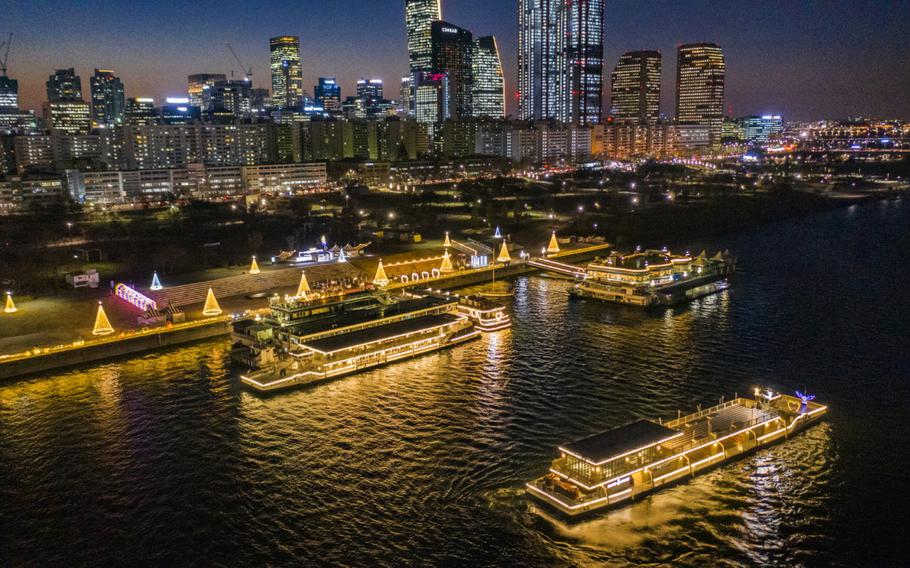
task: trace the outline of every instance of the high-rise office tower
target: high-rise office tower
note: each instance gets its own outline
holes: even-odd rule
[[[123,123],[125,108],[125,96],[123,82],[114,75],[114,71],[108,70],[95,69],[94,74],[90,80],[92,117],[93,127],[119,125]]]
[[[438,124],[451,117],[451,107],[449,96],[451,91],[448,85],[448,76],[444,73],[431,73],[425,72],[418,75],[415,87],[415,118],[418,122],[426,124],[428,132],[431,137],[435,134]]]
[[[725,59],[722,50],[717,44],[709,43],[681,45],[678,50],[677,75],[677,93],[676,114],[678,123],[682,125],[695,125],[707,128],[710,146],[715,146],[720,143],[724,112]]]
[[[603,0],[518,0],[519,38],[518,73],[519,115],[521,119],[552,119],[579,124],[599,123],[601,115],[603,74]]]
[[[655,124],[659,118],[660,106],[661,55],[658,51],[629,51],[621,56],[611,76],[611,107],[610,114],[614,121],[628,123]]]
[[[47,93],[47,100],[51,102],[66,101],[83,101],[81,78],[76,75],[73,68],[57,70],[51,75],[46,83]]]
[[[188,96],[190,100],[190,105],[199,107],[204,112],[212,111],[211,94],[211,90],[217,81],[225,81],[227,77],[223,74],[201,73],[188,76]]]
[[[283,108],[292,108],[300,105],[303,95],[303,88],[299,36],[279,36],[270,39],[270,65],[272,85],[272,103]]]
[[[405,0],[405,12],[407,36],[407,44],[410,67],[412,77],[418,73],[430,70],[432,57],[431,34],[431,22],[441,20],[441,10],[439,0]]]
[[[441,13],[440,0],[405,0],[405,18],[407,37],[407,45],[412,91],[410,101],[409,114],[416,113],[416,92],[417,84],[421,74],[431,71],[432,54],[431,37],[431,25],[433,21],[441,20]]]
[[[212,89],[212,99],[213,111],[216,113],[224,113],[232,115],[237,118],[241,118],[249,115],[252,108],[252,94],[251,81],[244,79],[239,80],[217,81]]]
[[[368,79],[362,78],[357,81],[356,91],[357,96],[367,104],[371,104],[371,102],[377,102],[383,99],[383,83],[381,79]]]
[[[566,41],[564,62],[566,66],[567,84],[565,85],[568,113],[563,120],[575,124],[596,124],[601,122],[602,108],[603,73],[603,23],[604,5],[603,0],[566,0],[564,9]]]
[[[314,88],[314,98],[317,103],[322,106],[325,111],[340,111],[341,107],[341,93],[340,86],[334,77],[320,77],[317,84]]]
[[[126,124],[137,126],[144,126],[154,124],[157,119],[157,112],[154,99],[146,97],[139,97],[135,98],[128,98],[126,103],[125,120]]]
[[[5,75],[0,75],[0,110],[7,112],[11,112],[18,111],[18,81]]]
[[[383,83],[381,79],[366,79],[362,78],[357,81],[356,93],[357,91],[357,98],[361,101],[366,116],[372,117],[381,114],[381,109],[383,98]]]
[[[413,116],[414,111],[412,102],[413,100],[413,86],[414,82],[411,76],[401,77],[400,89],[399,94],[400,98],[399,103],[399,110],[400,114],[408,116]]]
[[[473,64],[473,37],[471,32],[467,30],[444,21],[434,21],[431,25],[431,37],[432,55],[431,62],[432,72],[438,74],[446,74],[448,78],[450,117],[454,119],[458,119],[472,116]]]
[[[493,36],[479,37],[474,41],[472,65],[473,71],[473,89],[472,94],[473,116],[478,117],[503,118],[505,114],[505,91],[504,80],[501,62],[496,41]]]
[[[518,88],[519,118],[523,120],[534,120],[563,117],[565,105],[564,88],[565,81],[564,64],[565,18],[560,16],[565,0],[518,0],[519,39],[518,54]]]

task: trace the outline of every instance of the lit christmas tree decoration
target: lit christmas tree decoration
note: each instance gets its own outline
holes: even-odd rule
[[[7,294],[4,311],[6,313],[14,313],[18,311],[18,309],[13,301],[11,292],[7,292]]]
[[[546,250],[547,253],[556,253],[560,251],[556,236],[555,231],[553,231],[548,246]]]
[[[114,333],[114,329],[107,317],[102,305],[101,301],[98,301],[98,308],[92,334],[100,336],[107,335]]]
[[[386,275],[381,258],[378,266],[373,280],[373,284],[380,287],[384,287],[388,285],[390,281]]]
[[[219,305],[211,287],[208,290],[205,305],[203,311],[203,315],[210,316],[215,316],[220,315],[222,311]]]

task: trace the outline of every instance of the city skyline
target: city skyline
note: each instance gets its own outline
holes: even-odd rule
[[[45,80],[56,69],[75,67],[77,76],[90,77],[95,68],[112,69],[124,82],[127,97],[150,96],[160,101],[167,96],[185,96],[187,76],[196,73],[243,74],[223,43],[230,40],[245,65],[252,66],[255,87],[269,86],[269,37],[286,34],[300,36],[304,88],[310,93],[319,76],[337,76],[344,96],[353,93],[358,77],[379,77],[391,86],[408,72],[403,1],[380,6],[364,3],[318,11],[311,1],[292,5],[271,1],[256,9],[232,6],[199,11],[210,21],[202,30],[194,20],[178,22],[161,34],[143,33],[143,8],[152,9],[153,3],[139,1],[132,8],[109,12],[65,6],[53,21],[44,21],[41,6],[9,7],[6,30],[14,35],[8,75],[19,81],[21,107],[39,111],[44,98]],[[846,3],[766,4],[760,13],[745,2],[714,9],[704,1],[679,4],[656,2],[642,7],[626,2],[608,2],[605,14],[605,69],[611,70],[624,51],[655,48],[665,56],[661,83],[672,86],[675,75],[675,49],[679,43],[712,42],[722,45],[727,59],[727,113],[737,116],[774,112],[791,119],[841,118],[852,115],[910,118],[910,104],[902,94],[910,90],[910,62],[902,56],[910,42],[900,29],[910,14],[910,3],[905,2],[859,7]],[[495,35],[501,51],[508,98],[507,112],[516,117],[517,26],[516,1],[486,2],[442,2],[443,18],[470,30],[477,36]],[[675,107],[675,89],[663,88],[660,105],[666,115]],[[74,30],[97,29],[103,25],[106,32],[95,37]],[[607,110],[609,85],[606,80],[604,106]],[[177,4],[165,2],[159,11]]]

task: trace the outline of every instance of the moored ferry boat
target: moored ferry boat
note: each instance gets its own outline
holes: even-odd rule
[[[272,303],[269,317],[235,322],[232,334],[232,359],[250,370],[240,377],[244,385],[259,391],[269,391],[313,383],[419,355],[475,339],[483,333],[501,330],[510,326],[510,319],[504,308],[485,299],[438,294],[404,294],[396,296],[378,292],[349,298],[321,299],[288,298]]]
[[[727,276],[734,271],[735,261],[728,252],[719,252],[710,259],[705,251],[694,258],[688,254],[675,254],[666,249],[637,251],[630,253],[613,252],[605,259],[597,259],[586,267],[584,276],[569,292],[574,297],[589,298],[644,307],[659,305],[673,305],[724,290],[729,286]]]
[[[827,407],[813,401],[813,397],[797,392],[797,396],[784,395],[765,389],[756,389],[755,398],[740,397],[668,422],[641,420],[561,446],[560,455],[552,464],[548,474],[527,484],[525,489],[533,497],[565,515],[573,517],[626,502],[672,483],[690,478],[711,467],[786,438],[820,420],[827,413]]]

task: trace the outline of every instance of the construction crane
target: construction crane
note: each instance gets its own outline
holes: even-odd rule
[[[0,52],[2,52],[2,57],[0,57],[0,76],[7,77],[7,65],[10,49],[12,38],[12,33],[10,33],[7,40],[0,42]]]
[[[252,85],[252,73],[253,75],[252,67],[246,67],[241,60],[229,42],[226,42],[226,45],[232,55],[238,64],[240,65],[241,69],[245,76],[245,80],[249,81]]]

